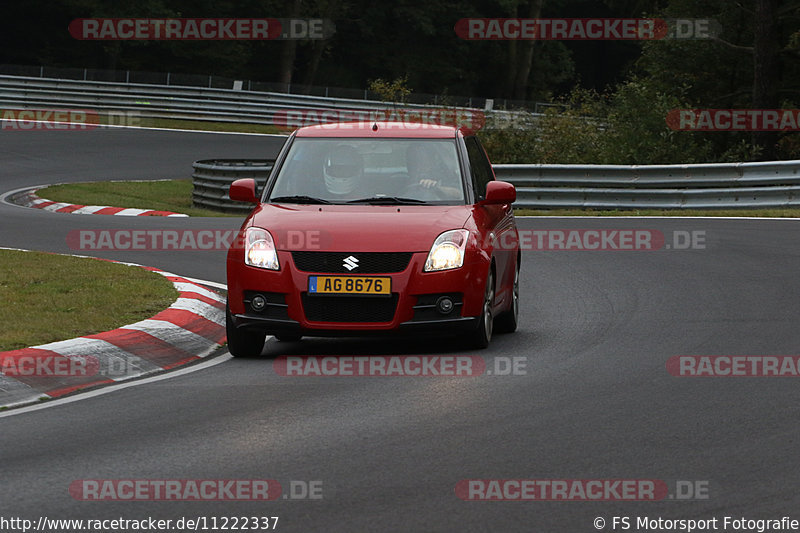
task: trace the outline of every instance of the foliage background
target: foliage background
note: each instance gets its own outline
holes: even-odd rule
[[[665,113],[675,108],[797,108],[800,86],[800,4],[792,0],[401,0],[384,3],[364,0],[143,0],[132,4],[109,0],[33,0],[6,4],[0,43],[0,63],[202,74],[260,81],[356,88],[378,87],[388,94],[426,93],[562,103],[566,106],[551,108],[535,130],[483,131],[483,139],[495,161],[566,163],[679,163],[800,158],[800,139],[796,133],[679,133],[666,128]],[[181,42],[167,41],[77,41],[66,30],[71,19],[90,17],[293,17],[323,17],[334,21],[337,33],[326,41],[240,41]],[[456,36],[453,25],[463,17],[518,17],[569,18],[617,17],[710,18],[720,23],[723,32],[714,40],[608,41],[465,41]]]

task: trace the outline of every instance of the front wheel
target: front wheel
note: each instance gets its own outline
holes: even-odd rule
[[[494,298],[494,273],[490,270],[488,274],[481,315],[479,317],[477,328],[472,335],[472,340],[471,344],[475,347],[481,349],[488,347],[491,340],[492,335],[494,318],[492,309]]]
[[[510,309],[497,316],[495,327],[495,331],[502,333],[511,333],[515,331],[518,325],[519,305],[519,264],[518,262],[515,272],[514,282],[512,292],[512,301]]]
[[[226,323],[227,347],[230,353],[234,357],[254,357],[260,355],[264,346],[266,335],[262,333],[253,332],[239,329],[235,327],[229,307],[226,306]]]

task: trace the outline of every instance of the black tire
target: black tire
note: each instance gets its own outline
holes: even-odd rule
[[[255,357],[260,355],[264,346],[266,335],[262,333],[254,332],[238,329],[234,325],[230,310],[226,305],[226,323],[227,345],[228,350],[233,357]]]
[[[519,277],[520,267],[519,262],[517,262],[513,287],[511,308],[496,317],[495,322],[494,331],[500,333],[511,333],[516,331],[518,325],[519,307]]]
[[[492,335],[494,318],[492,312],[492,308],[494,297],[494,274],[490,268],[487,278],[486,287],[484,293],[484,301],[476,330],[472,333],[471,344],[474,348],[483,349],[487,347],[490,343]]]
[[[290,334],[278,334],[274,335],[277,340],[281,342],[296,342],[302,339],[302,335],[298,334],[288,333]]]

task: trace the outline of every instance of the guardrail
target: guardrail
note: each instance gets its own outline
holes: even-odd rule
[[[245,214],[252,210],[252,204],[245,203],[231,200],[228,193],[229,185],[238,178],[254,178],[257,183],[257,196],[261,192],[273,167],[274,160],[201,160],[193,163],[193,202],[194,206],[230,213]]]
[[[514,206],[530,208],[583,208],[628,209],[648,208],[661,209],[693,209],[779,207],[800,206],[800,160],[767,162],[708,164],[627,166],[619,165],[494,165],[497,178],[513,183],[517,189],[518,199]]]
[[[473,108],[384,102],[372,100],[363,100],[203,87],[193,87],[56,79],[0,75],[0,107],[48,108],[62,107],[79,108],[105,113],[133,112],[139,117],[230,122],[282,126],[286,125],[287,113],[299,110],[312,110],[338,113],[349,112],[353,114],[397,109],[423,111],[430,110],[458,110],[467,113],[484,113],[499,124],[527,125],[533,123],[539,115],[533,113],[501,111],[484,112]],[[324,120],[323,113],[314,114],[306,113],[294,119],[301,125],[320,123]],[[295,129],[290,123],[288,129]]]
[[[516,207],[541,209],[564,208],[639,209],[688,209],[792,207],[800,206],[800,160],[769,162],[712,164],[634,166],[612,165],[494,165],[496,178],[514,184],[517,189]],[[231,201],[227,195],[228,186],[234,179],[254,176],[262,189],[272,168],[273,161],[250,161],[215,160],[194,162],[195,205],[246,214],[253,206]]]
[[[134,70],[113,70],[109,69],[0,64],[0,75],[35,78],[45,78],[65,80],[77,80],[93,82],[112,82],[129,84],[217,88],[242,90],[250,92],[275,93],[362,100],[383,101],[381,95],[369,89],[361,89],[311,85],[300,83],[264,82],[245,79],[235,79],[222,76],[169,72],[158,72]],[[550,107],[564,107],[563,104],[502,98],[494,99],[453,95],[429,94],[414,91],[403,98],[408,103],[439,106],[451,106],[486,109],[514,110],[522,109],[538,113]]]

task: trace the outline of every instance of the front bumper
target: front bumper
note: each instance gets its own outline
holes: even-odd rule
[[[239,328],[257,330],[273,335],[288,334],[314,336],[367,336],[375,334],[390,334],[459,333],[476,327],[482,306],[486,275],[489,266],[477,257],[470,260],[469,255],[462,268],[445,271],[427,273],[422,271],[427,252],[414,253],[405,269],[400,272],[385,274],[356,274],[360,275],[391,277],[392,297],[320,295],[309,295],[307,291],[309,275],[333,275],[325,272],[308,272],[299,270],[293,261],[291,252],[278,251],[281,271],[270,271],[247,266],[236,258],[228,256],[228,297],[234,325]],[[436,310],[436,302],[445,295],[454,302],[452,311],[444,314]],[[262,311],[255,311],[250,303],[255,293],[266,297],[267,305]]]

